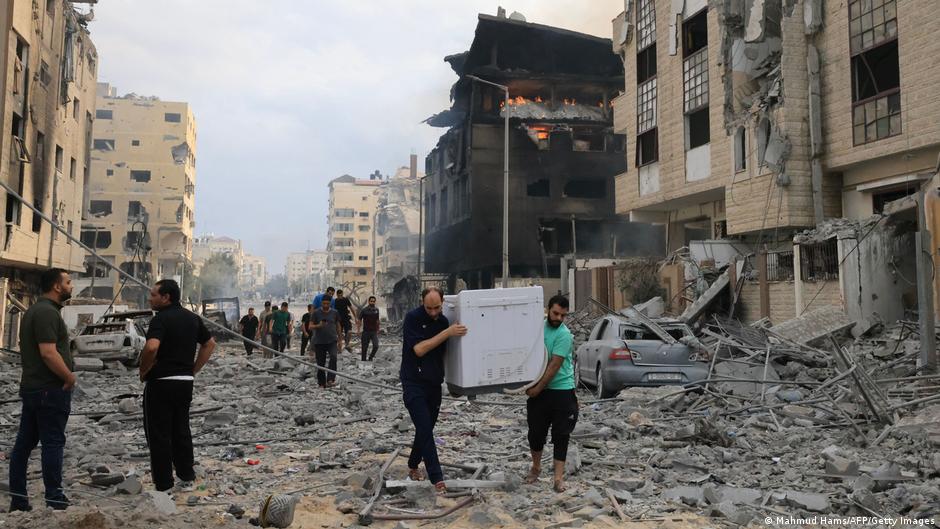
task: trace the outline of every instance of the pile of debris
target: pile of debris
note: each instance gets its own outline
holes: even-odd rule
[[[6,515],[16,527],[48,527],[54,517],[62,526],[133,527],[248,526],[250,517],[267,526],[330,527],[417,523],[431,527],[619,527],[627,520],[658,528],[665,520],[677,520],[690,527],[710,527],[727,522],[742,525],[771,516],[818,514],[928,518],[940,511],[940,395],[935,376],[917,375],[918,327],[905,321],[860,338],[830,335],[808,343],[788,338],[772,329],[713,318],[701,326],[700,341],[711,353],[709,379],[687,387],[628,388],[613,400],[596,401],[579,389],[581,411],[567,460],[569,491],[552,493],[547,472],[534,486],[521,483],[529,467],[524,397],[503,395],[445,400],[435,434],[450,493],[439,497],[426,482],[407,482],[406,459],[414,430],[396,387],[400,343],[387,336],[375,363],[356,362],[357,354],[341,354],[340,370],[370,384],[341,379],[339,387],[317,390],[309,360],[296,356],[264,360],[245,356],[239,344],[227,342],[198,378],[192,423],[199,475],[196,490],[167,495],[153,492],[140,412],[141,387],[133,372],[114,362],[99,371],[80,373],[66,445],[66,492],[77,506],[63,512],[38,511]],[[0,450],[10,450],[17,427],[19,367],[13,354],[0,363]],[[603,309],[573,313],[568,324],[582,341]],[[41,479],[29,482],[34,505],[41,504]]]

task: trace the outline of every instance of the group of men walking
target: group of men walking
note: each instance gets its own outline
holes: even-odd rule
[[[344,295],[343,290],[330,287],[325,292],[317,294],[312,303],[307,306],[307,311],[301,318],[301,338],[300,355],[312,353],[318,366],[336,371],[339,350],[352,351],[350,347],[353,319],[362,344],[361,361],[372,361],[378,351],[379,315],[375,296],[369,296],[367,305],[356,314],[352,302]],[[246,338],[244,345],[247,355],[253,354],[255,346],[251,341],[257,341],[280,352],[289,347],[290,336],[293,332],[294,321],[286,302],[281,304],[280,310],[273,309],[270,301],[266,301],[264,310],[260,316],[255,316],[253,307],[239,322],[241,335]],[[335,383],[335,374],[317,370],[318,387],[332,387]],[[265,358],[270,356],[269,351],[264,351]]]
[[[22,413],[14,447],[10,454],[9,487],[11,510],[31,510],[27,488],[27,468],[30,455],[38,443],[42,445],[41,462],[46,506],[63,510],[70,504],[62,484],[65,429],[71,410],[72,390],[76,384],[68,331],[59,311],[72,294],[71,279],[66,271],[55,268],[42,273],[39,282],[41,296],[23,316],[20,331]],[[156,312],[149,325],[139,367],[139,377],[143,384],[144,433],[149,448],[152,480],[157,491],[192,490],[195,474],[190,418],[194,379],[209,361],[216,345],[202,318],[182,307],[180,287],[174,280],[160,280],[150,290],[150,306]],[[450,323],[442,313],[443,291],[434,287],[421,292],[422,305],[407,314],[403,323],[400,374],[404,404],[414,424],[415,434],[408,463],[408,476],[415,481],[428,478],[441,493],[446,489],[433,431],[439,417],[448,341],[473,331],[458,322]],[[550,429],[553,442],[553,490],[564,491],[563,476],[568,443],[578,417],[572,361],[572,335],[563,324],[569,301],[560,295],[549,300],[544,336],[548,367],[539,380],[527,390],[528,441],[533,462],[525,481],[535,483],[540,476],[542,452]],[[318,369],[317,384],[323,388],[335,385],[336,354],[348,341],[352,321],[345,322],[336,307],[342,296],[333,297],[329,288],[302,319],[304,335],[314,351],[318,367],[330,366],[331,374]],[[283,352],[292,324],[285,302],[277,312],[267,302],[263,320],[252,311],[240,322],[243,337],[253,339],[267,333],[278,350]],[[362,359],[375,358],[379,318],[374,296],[356,318],[357,331],[362,330]],[[418,469],[423,461],[426,475]],[[367,344],[374,346],[367,356]]]

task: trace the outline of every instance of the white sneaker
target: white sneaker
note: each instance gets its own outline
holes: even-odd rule
[[[182,481],[176,484],[172,490],[175,492],[191,492],[195,490],[195,485],[193,481]]]

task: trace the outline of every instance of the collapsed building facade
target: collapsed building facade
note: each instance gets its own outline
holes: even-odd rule
[[[563,259],[662,254],[662,228],[617,218],[614,209],[614,175],[624,172],[624,135],[614,133],[611,100],[623,87],[622,62],[611,51],[611,40],[527,22],[517,13],[511,17],[480,15],[471,50],[444,58],[459,77],[452,90],[453,107],[426,120],[432,126],[448,128],[426,160],[422,210],[424,237],[423,259],[425,272],[449,274],[472,288],[490,288],[501,274],[504,118],[509,115],[509,272],[514,278],[560,277]],[[502,89],[471,79],[469,74],[508,87],[510,102],[506,106]]]
[[[41,3],[16,0],[3,3],[0,12],[0,117],[0,178],[25,200],[76,236],[84,214],[82,202],[90,165],[89,152],[95,101],[98,55],[87,28],[91,16],[76,11],[71,1],[55,0]],[[19,318],[38,293],[36,287],[38,275],[46,267],[59,267],[72,272],[81,270],[85,251],[61,234],[11,194],[5,193],[5,227],[0,233],[0,327],[3,331],[2,346],[13,347],[18,343]]]
[[[419,274],[420,236],[420,180],[425,175],[417,170],[417,155],[411,154],[409,167],[402,167],[380,186],[375,221],[374,253],[375,265],[375,294],[380,305],[385,307],[390,320],[397,321],[402,319],[406,311],[414,307],[414,289],[405,287],[414,283]]]
[[[195,225],[196,139],[198,130],[189,103],[161,101],[154,97],[142,97],[132,93],[118,98],[115,88],[105,83],[99,83],[88,189],[88,216],[82,223],[81,238],[83,243],[97,250],[101,256],[122,270],[146,282],[165,277],[182,276],[186,267],[192,266],[193,236]],[[111,299],[145,305],[147,289],[128,283],[122,286],[121,276],[94,256],[88,256],[85,263],[86,277],[76,285],[83,296]]]
[[[667,251],[687,248],[693,261],[725,262],[752,255],[753,274],[742,274],[762,288],[746,283],[741,291],[748,320],[770,315],[772,306],[777,320],[792,318],[821,305],[837,305],[861,318],[881,310],[881,316],[899,318],[919,309],[915,282],[917,214],[905,219],[896,215],[872,229],[881,236],[859,243],[873,223],[862,220],[883,213],[892,202],[917,193],[933,175],[940,144],[940,106],[934,93],[940,74],[929,62],[940,46],[931,36],[940,26],[931,14],[932,2],[781,0],[626,0],[625,11],[613,20],[614,49],[623,56],[626,75],[623,95],[613,100],[615,131],[627,135],[627,169],[617,177],[617,211],[635,220],[659,223],[667,227]],[[871,270],[881,270],[875,293],[858,262],[871,262]],[[848,218],[850,223],[825,223],[832,218]]]

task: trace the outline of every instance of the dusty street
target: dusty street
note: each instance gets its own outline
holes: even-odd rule
[[[521,484],[529,465],[523,398],[509,395],[486,395],[473,404],[463,399],[445,401],[436,433],[446,479],[476,479],[473,494],[452,488],[455,498],[434,497],[429,488],[383,488],[371,513],[374,527],[712,527],[762,523],[767,516],[864,516],[900,514],[916,520],[937,515],[940,456],[937,451],[940,405],[928,403],[914,415],[900,407],[894,426],[885,428],[867,419],[853,398],[837,398],[839,405],[812,396],[832,371],[796,362],[798,347],[792,345],[780,381],[761,397],[748,392],[761,384],[716,384],[705,394],[685,393],[672,388],[627,389],[613,400],[594,402],[590,391],[580,391],[581,412],[569,457],[570,489],[562,495],[552,493],[547,472],[536,486]],[[192,422],[199,477],[194,491],[178,492],[163,507],[145,491],[152,490],[140,411],[141,388],[134,373],[111,363],[103,372],[82,372],[69,424],[65,466],[66,491],[76,506],[63,513],[44,510],[3,515],[0,527],[189,527],[246,526],[269,494],[294,494],[298,501],[292,528],[356,527],[383,464],[391,460],[386,480],[406,479],[405,457],[389,458],[397,450],[406,455],[413,431],[398,392],[345,381],[331,390],[317,390],[310,367],[283,359],[246,358],[240,345],[229,340],[198,379]],[[862,362],[880,365],[879,378],[901,371],[915,341],[895,327],[874,339],[864,338],[850,345]],[[383,384],[396,385],[400,344],[386,336],[375,368],[359,367],[354,355],[342,353],[339,370]],[[11,354],[0,365],[2,450],[11,446],[19,410],[15,392],[18,368]],[[440,512],[461,502],[461,509],[438,520],[397,522],[380,517]],[[37,450],[30,468],[30,491],[35,499],[42,495]],[[887,395],[910,401],[910,384],[905,394],[886,387]],[[738,331],[735,341],[755,336]],[[842,393],[844,381],[829,382]]]

